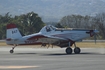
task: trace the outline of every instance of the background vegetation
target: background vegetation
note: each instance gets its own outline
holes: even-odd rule
[[[26,35],[38,32],[39,30],[40,32],[40,30],[45,24],[38,15],[39,14],[37,14],[33,12],[28,12],[30,13],[19,15],[21,16],[17,16],[11,17],[13,16],[8,13],[7,12],[4,16],[0,15],[0,39],[5,39],[6,37],[6,25],[10,23],[12,23],[16,24],[22,34],[22,35]]]
[[[5,39],[6,37],[6,25],[10,23],[15,23],[18,27],[22,34],[22,35],[26,35],[34,33],[39,32],[42,27],[46,25],[41,19],[41,17],[39,17],[37,13],[32,12],[28,12],[30,13],[19,15],[20,16],[15,15],[14,18],[11,14],[7,13],[3,16],[4,15],[0,15],[0,39]],[[99,30],[99,34],[98,39],[105,39],[105,13],[101,13],[99,14],[95,14],[97,15],[93,17],[91,16],[85,15],[87,16],[77,15],[71,15],[65,16],[58,22],[50,22],[57,27],[61,28],[63,27],[67,28],[65,27],[76,28],[80,28],[91,29],[95,29]],[[48,24],[50,24],[49,22]]]
[[[99,14],[95,14],[97,15],[93,17],[86,15],[87,16],[75,15],[71,15],[65,16],[61,19],[59,23],[63,26],[65,27],[78,28],[92,29],[96,29],[99,30],[98,39],[105,39],[105,13],[101,13]]]

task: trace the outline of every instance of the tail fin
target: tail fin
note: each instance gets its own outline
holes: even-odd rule
[[[11,24],[13,23],[7,25],[7,27],[6,37],[8,37],[5,39],[9,40],[21,38],[22,36],[19,31],[15,24]]]

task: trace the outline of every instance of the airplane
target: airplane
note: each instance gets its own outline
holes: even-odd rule
[[[17,27],[16,28],[16,24],[10,23],[11,24],[7,24],[6,37],[6,43],[9,45],[14,45],[10,51],[10,53],[14,53],[14,48],[19,45],[39,45],[44,46],[48,45],[48,48],[51,44],[53,48],[53,45],[58,46],[62,48],[66,47],[66,51],[65,49],[66,54],[72,54],[73,52],[72,48],[71,48],[74,43],[74,52],[75,54],[79,54],[81,51],[81,49],[80,48],[76,46],[75,42],[82,41],[82,39],[89,37],[94,37],[92,36],[96,37],[96,35],[99,31],[95,29],[95,30],[88,29],[84,29],[70,28],[57,28],[51,25],[47,25],[42,28],[38,33],[35,33],[30,35],[22,36]],[[96,42],[96,39],[95,40]]]

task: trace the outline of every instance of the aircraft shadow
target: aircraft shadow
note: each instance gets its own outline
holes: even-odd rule
[[[29,54],[38,54],[36,53],[13,53],[16,54],[20,55]]]
[[[42,54],[42,56],[67,56],[72,55],[70,56],[77,55],[105,55],[105,54],[95,53],[86,53],[74,54],[76,53],[71,54],[61,53],[56,53],[54,54]]]
[[[78,54],[72,53],[72,54],[60,53],[57,53],[53,54],[43,54],[46,55],[50,55],[54,56],[52,55],[56,56],[69,55],[85,55],[83,54],[90,55],[100,55],[97,53],[82,53]]]
[[[88,52],[84,52],[79,54],[72,53],[72,54],[60,53],[44,53],[46,54],[42,53],[15,53],[13,54],[22,55],[29,54],[29,55],[33,54],[32,55],[38,54],[44,56],[57,56],[70,55],[105,55],[105,54],[95,53]]]

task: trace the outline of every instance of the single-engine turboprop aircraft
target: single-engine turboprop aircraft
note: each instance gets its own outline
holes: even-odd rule
[[[98,34],[98,31],[97,30],[81,29],[77,29],[71,28],[67,29],[63,28],[64,29],[57,28],[51,25],[44,26],[40,31],[40,32],[33,34],[25,36],[22,36],[15,24],[12,23],[7,25],[6,43],[9,45],[14,45],[10,51],[10,53],[13,53],[14,52],[14,48],[19,45],[39,45],[39,44],[43,46],[49,45],[48,46],[48,48],[51,44],[52,46],[54,45],[58,46],[62,48],[67,47],[65,51],[66,51],[67,54],[72,54],[72,49],[71,47],[74,43],[75,49],[74,47],[74,52],[75,54],[79,54],[81,51],[81,49],[80,48],[76,46],[75,42],[80,41],[85,38],[94,36],[94,38],[97,32]]]

